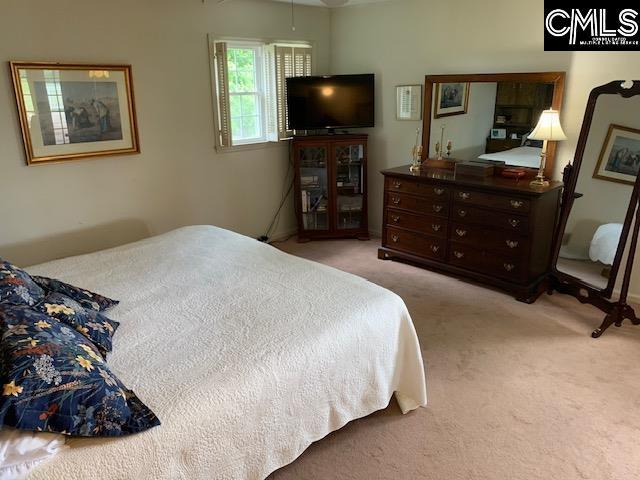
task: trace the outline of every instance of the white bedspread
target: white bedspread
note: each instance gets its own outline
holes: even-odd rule
[[[540,165],[542,149],[537,147],[523,146],[500,152],[485,154],[479,156],[480,159],[505,161],[507,166],[538,168]]]
[[[102,252],[55,261],[28,270],[33,273],[59,278],[121,300],[109,314],[122,324],[115,336],[114,353],[108,360],[114,372],[159,416],[163,425],[138,435],[113,439],[69,439],[69,447],[31,473],[31,479],[260,479],[299,456],[310,444],[350,421],[386,407],[394,391],[404,413],[426,403],[425,378],[421,353],[414,327],[403,301],[393,293],[359,277],[289,255],[247,237],[214,227],[199,226],[179,229],[157,237]]]

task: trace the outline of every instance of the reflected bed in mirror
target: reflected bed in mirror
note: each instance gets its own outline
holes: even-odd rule
[[[602,290],[607,287],[617,251],[633,190],[633,186],[640,166],[640,97],[625,98],[618,95],[600,95],[597,99],[576,184],[575,191],[583,195],[574,199],[565,227],[556,267],[560,271]]]
[[[552,109],[559,110],[562,100],[565,76],[563,72],[542,72],[534,73],[450,75],[434,75],[425,77],[425,101],[423,121],[423,132],[424,158],[436,158],[436,144],[446,145],[450,140],[452,145],[451,158],[458,160],[471,160],[480,159],[496,161],[510,168],[525,168],[533,176],[540,163],[542,141],[529,139],[528,136],[535,127],[543,110]],[[546,176],[552,175],[555,152],[555,142],[550,142],[547,155]]]

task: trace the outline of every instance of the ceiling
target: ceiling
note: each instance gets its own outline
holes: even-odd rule
[[[329,6],[321,0],[294,0],[294,3],[304,5],[317,6],[321,6],[325,7]],[[389,0],[347,0],[349,1],[345,4],[349,6],[359,4],[371,3],[375,3],[383,1],[391,1]],[[291,0],[274,0],[279,2],[291,3]],[[331,1],[326,2],[331,4]],[[337,1],[336,1],[336,3],[342,3]],[[333,6],[329,8],[334,8]]]

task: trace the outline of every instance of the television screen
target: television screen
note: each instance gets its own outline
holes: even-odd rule
[[[288,128],[295,130],[374,127],[374,74],[361,74],[359,75],[343,75],[316,77],[299,77],[287,78]]]

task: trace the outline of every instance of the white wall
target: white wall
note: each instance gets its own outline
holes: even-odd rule
[[[470,83],[467,113],[463,115],[448,116],[432,120],[429,149],[429,156],[434,158],[436,144],[440,139],[443,125],[445,127],[443,143],[446,147],[447,140],[452,140],[452,158],[466,160],[475,159],[485,152],[487,138],[493,125],[497,87],[497,82]],[[436,96],[436,86],[434,83],[432,94],[435,102]]]
[[[400,122],[395,120],[395,84],[422,83],[426,74],[522,72],[541,71],[567,71],[567,78],[562,114],[563,127],[569,139],[560,145],[556,159],[556,178],[560,177],[562,168],[572,159],[589,93],[593,87],[618,79],[640,79],[640,52],[578,52],[543,52],[543,2],[530,2],[523,0],[488,0],[481,2],[462,0],[397,0],[367,5],[355,6],[334,10],[332,17],[332,48],[331,65],[333,73],[351,73],[372,72],[377,74],[376,127],[370,130],[369,223],[373,232],[381,231],[383,184],[379,170],[408,163],[408,153],[414,140],[415,129],[419,122]],[[632,289],[638,299],[640,292],[640,255],[635,266]]]
[[[336,9],[332,16],[332,46],[331,67],[333,73],[357,73],[372,72],[376,74],[376,127],[370,130],[369,160],[370,226],[375,233],[381,231],[383,182],[379,170],[408,163],[409,153],[414,140],[415,128],[422,123],[395,120],[395,85],[422,83],[426,74],[518,72],[568,70],[571,60],[569,52],[543,52],[543,6],[520,0],[489,0],[482,2],[463,0],[398,0]],[[567,154],[559,156],[566,161]]]
[[[328,71],[330,48],[330,14],[328,8],[296,7],[296,33],[290,27],[290,6],[264,0],[233,0],[218,6],[218,0],[142,0],[130,1],[58,0],[54,2],[13,0],[0,0],[0,60],[124,63],[132,65],[142,154],[31,167],[26,167],[8,66],[0,77],[0,183],[4,200],[0,204],[0,255],[24,265],[119,244],[187,224],[211,223],[253,236],[264,233],[278,205],[288,162],[287,145],[242,152],[218,154],[214,149],[213,117],[207,34],[287,40],[308,40],[314,43],[317,72]],[[295,228],[291,205],[288,201],[279,229],[283,233]]]

